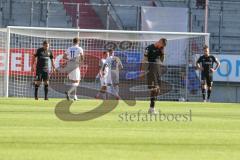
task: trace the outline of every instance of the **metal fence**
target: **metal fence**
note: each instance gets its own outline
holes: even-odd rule
[[[240,52],[240,29],[239,31],[240,23],[240,19],[237,17],[240,17],[240,1],[227,1],[221,0],[219,1],[210,1],[209,6],[208,32],[212,33],[211,34],[210,44],[211,50],[220,54],[224,53],[227,54],[235,54]],[[200,7],[196,7],[194,6],[190,8],[191,19],[190,31],[199,32],[203,32],[204,30],[204,9]]]
[[[28,1],[2,0],[0,3],[0,26],[5,27],[11,25],[50,27],[78,28],[99,29],[111,29],[134,30],[140,30],[140,6],[124,5],[114,5],[111,3],[106,3],[102,0],[102,3],[97,4],[93,3],[89,4],[85,3],[61,3],[57,1]],[[124,16],[126,12],[129,16]]]
[[[70,28],[104,29],[137,30],[141,30],[141,5],[121,5],[113,3],[109,0],[91,0],[92,3],[64,3],[57,0],[40,0],[36,1],[26,0],[0,0],[0,26],[5,27],[10,25],[25,26],[53,27]],[[208,30],[211,34],[210,47],[213,52],[222,53],[236,53],[240,51],[240,19],[237,17],[240,17],[240,2],[236,0],[232,1],[220,0],[216,1],[212,0],[209,3],[209,21]],[[189,8],[189,32],[204,32],[204,6],[199,5],[196,0],[191,1],[189,0],[158,0],[151,6],[168,7],[185,7]],[[161,18],[159,18],[160,24],[161,22]]]

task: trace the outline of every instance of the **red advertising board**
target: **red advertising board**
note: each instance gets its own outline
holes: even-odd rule
[[[9,63],[9,72],[10,76],[13,75],[20,75],[31,76],[36,74],[32,73],[31,70],[32,55],[35,53],[36,49],[15,48],[10,50]],[[84,52],[85,56],[85,60],[84,65],[81,66],[81,73],[86,76],[84,77],[91,78],[95,77],[99,69],[98,65],[101,57],[101,51],[86,51]],[[56,66],[59,66],[63,61],[62,57],[65,51],[66,50],[60,49],[58,50],[52,50],[54,57]],[[0,71],[5,71],[6,59],[7,61],[6,56],[7,54],[2,51],[0,53]]]

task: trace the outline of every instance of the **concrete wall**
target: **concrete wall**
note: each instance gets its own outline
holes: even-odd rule
[[[60,3],[56,4],[52,3],[49,5],[48,22],[47,21],[47,3],[38,3],[41,2],[60,2],[57,0],[10,0],[12,1],[7,0],[3,0],[2,3],[3,8],[2,19],[2,27],[9,26],[7,25],[24,26],[34,26],[47,27],[45,26],[52,27],[72,27],[72,25],[70,19],[66,14],[63,4]],[[34,2],[33,5],[33,10],[31,10],[32,8],[32,3],[30,2]],[[1,14],[0,12],[0,16],[1,18]]]
[[[236,103],[240,103],[240,84],[233,84],[215,83],[213,88],[212,97],[213,98],[211,98],[213,102],[219,102]]]
[[[212,33],[211,34],[210,45],[212,51],[215,52],[220,52],[225,54],[229,53],[233,53],[240,52],[240,9],[239,11],[240,5],[240,1],[236,2],[231,2],[224,0],[223,7],[221,13],[221,3],[218,1],[210,1],[209,18],[208,32]],[[203,32],[204,30],[204,10],[202,9],[193,9],[192,11],[193,19],[192,17],[193,22],[193,26],[192,28],[194,32]],[[219,36],[220,38],[220,44],[222,45],[219,45]],[[219,29],[221,33],[219,35]]]

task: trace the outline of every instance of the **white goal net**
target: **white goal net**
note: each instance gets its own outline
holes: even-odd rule
[[[200,95],[200,83],[199,76],[194,67],[195,61],[195,55],[202,54],[202,47],[209,42],[209,34],[201,33],[183,33],[161,32],[127,31],[99,30],[73,29],[47,28],[19,27],[7,27],[9,28],[0,30],[0,66],[1,70],[0,87],[0,96],[5,95],[9,97],[33,97],[34,88],[33,83],[36,74],[31,72],[31,57],[36,51],[36,49],[41,47],[44,40],[50,41],[50,48],[53,52],[56,66],[59,66],[62,62],[62,56],[67,48],[71,46],[73,38],[79,36],[81,40],[80,45],[84,49],[85,59],[84,63],[81,67],[82,80],[78,88],[78,96],[84,98],[90,98],[95,96],[99,89],[101,83],[96,79],[99,69],[98,65],[103,52],[110,48],[114,49],[114,54],[120,58],[123,64],[123,70],[120,71],[120,96],[124,99],[148,99],[149,93],[145,76],[142,76],[141,63],[145,49],[148,45],[153,44],[161,38],[166,38],[168,41],[165,51],[165,61],[163,66],[161,66],[162,71],[161,82],[161,91],[158,100],[177,100],[182,99],[197,100]],[[64,97],[64,92],[69,85],[68,76],[64,74],[50,72],[50,86],[49,97],[55,97],[60,98]],[[43,96],[43,88],[40,88],[40,97]]]

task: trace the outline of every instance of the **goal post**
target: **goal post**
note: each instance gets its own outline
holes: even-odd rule
[[[10,43],[11,45],[10,41],[11,37],[10,38],[11,32],[10,34],[10,29],[8,26],[7,30],[6,39],[7,37],[6,51],[7,55],[5,57],[5,65],[6,63],[5,68],[5,72],[6,70],[5,75],[5,84],[4,82],[5,90],[4,88],[5,92],[5,97],[8,97],[9,93],[8,94],[9,84],[9,75],[10,69],[9,71],[10,64],[9,66],[10,62],[9,64],[10,60],[9,62],[10,54]]]
[[[7,28],[0,28],[0,96],[3,97],[7,97],[8,93],[7,94],[8,90],[7,84],[8,82],[8,77],[7,73],[8,69],[7,67],[10,65],[7,65],[6,59],[8,54],[7,50],[7,46],[8,42],[7,43],[8,38],[7,33]]]
[[[166,38],[168,42],[165,52],[165,61],[161,68],[162,72],[161,81],[161,92],[158,99],[163,100],[175,100],[184,99],[197,100],[200,96],[200,86],[199,73],[194,69],[196,56],[203,53],[202,48],[204,44],[209,44],[209,33],[171,32],[139,31],[105,30],[77,29],[59,28],[25,27],[10,26],[6,29],[0,31],[0,41],[6,41],[2,47],[6,53],[2,52],[2,56],[7,64],[4,69],[4,75],[2,75],[5,79],[2,87],[6,87],[5,96],[14,97],[33,97],[33,82],[36,74],[31,72],[31,56],[35,53],[36,49],[42,46],[42,41],[47,39],[50,43],[50,48],[53,52],[57,66],[61,65],[62,61],[62,56],[67,48],[71,46],[73,37],[80,36],[80,46],[83,48],[86,59],[84,63],[81,67],[81,71],[82,79],[78,90],[78,95],[83,98],[90,97],[94,97],[100,86],[98,81],[96,81],[96,76],[99,69],[98,64],[102,56],[102,52],[110,48],[114,49],[114,54],[120,58],[123,63],[123,69],[120,73],[120,93],[124,99],[148,99],[149,95],[149,91],[147,87],[146,78],[141,76],[142,71],[140,69],[141,63],[145,49],[149,45],[154,43],[161,38]],[[69,82],[66,74],[55,73],[51,72],[50,83],[50,97],[60,98],[64,97],[64,90],[68,87]],[[40,96],[43,95],[43,89],[40,87]]]

